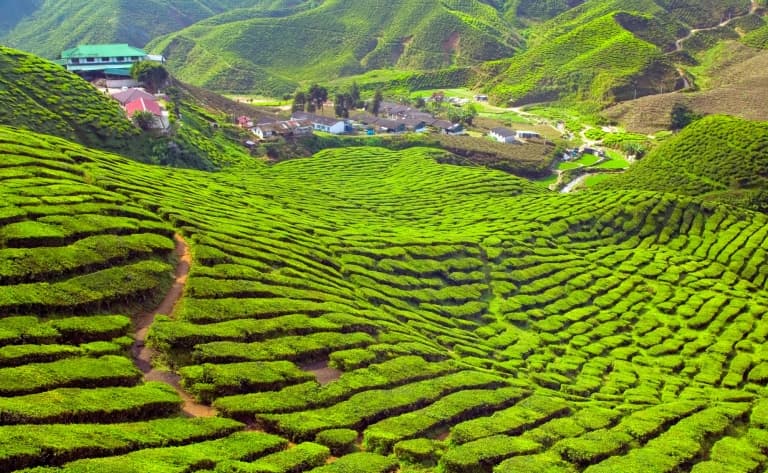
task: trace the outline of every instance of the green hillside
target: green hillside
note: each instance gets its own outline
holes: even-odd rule
[[[768,330],[764,314],[768,305],[768,216],[744,210],[654,192],[614,191],[559,195],[498,171],[436,164],[432,150],[339,149],[269,167],[208,173],[149,166],[41,135],[0,128],[0,466],[4,471],[67,472],[225,471],[230,472],[509,472],[758,471],[766,467],[768,357],[763,351]],[[185,391],[218,409],[218,417],[190,419],[180,415],[181,397],[160,372],[145,376],[127,358],[133,335],[129,317],[157,303],[170,283],[174,232],[183,235],[192,252],[191,271],[178,306],[153,322],[148,339],[165,365],[178,372]]]
[[[38,0],[30,2],[20,2],[12,0],[0,0],[0,10],[3,14],[0,20],[0,43],[26,50],[47,58],[57,58],[63,50],[79,44],[126,43],[141,47],[155,37],[175,31],[214,15],[242,7],[279,8],[302,3],[298,0],[110,0],[96,2],[85,0],[71,0],[64,2],[53,0]]]
[[[372,69],[390,68],[427,70],[475,64],[484,60],[510,57],[522,44],[516,33],[495,8],[476,0],[426,3],[403,0],[384,2],[373,0],[327,0],[315,9],[279,18],[248,18],[247,14],[226,21],[217,17],[152,42],[149,47],[156,52],[165,54],[174,73],[183,80],[219,90],[236,91],[255,91],[265,93],[292,92],[299,81],[328,81],[339,76],[359,74]]]
[[[167,107],[177,107],[182,118],[174,118],[170,133],[159,136],[141,133],[127,118],[118,103],[79,77],[50,62],[27,53],[0,46],[0,98],[5,106],[0,109],[0,124],[58,136],[92,147],[120,153],[144,162],[181,167],[208,169],[253,162],[248,150],[240,144],[243,131],[231,124],[231,115],[236,112],[260,118],[260,114],[244,104],[238,104],[215,94],[174,82],[174,98]]]
[[[727,116],[709,116],[688,126],[676,136],[666,141],[642,160],[631,167],[629,171],[605,181],[598,187],[609,189],[638,189],[678,193],[699,196],[765,211],[768,207],[767,181],[768,169],[768,122],[755,122]]]
[[[702,2],[638,0],[596,0],[578,1],[438,2],[428,5],[407,1],[389,2],[329,0],[316,7],[272,18],[256,18],[250,9],[209,19],[150,43],[151,48],[168,56],[173,70],[184,80],[218,90],[278,95],[295,90],[298,83],[333,81],[340,77],[357,77],[364,85],[372,81],[378,87],[432,88],[468,85],[484,87],[497,102],[522,104],[543,101],[584,101],[594,106],[674,90],[684,85],[676,66],[675,43],[693,28],[705,28],[750,12],[750,0],[709,0]]]
[[[725,17],[747,14],[751,8],[748,0],[713,0],[705,2],[678,2],[643,0],[620,1],[614,0],[591,0],[573,8],[533,28],[526,52],[506,62],[488,65],[492,86],[485,86],[498,102],[518,104],[546,101],[567,100],[602,105],[672,90],[683,87],[675,66],[676,58],[669,55],[675,48],[676,39],[684,37],[690,29],[716,25]]]
[[[106,96],[74,74],[68,73],[59,66],[30,54],[0,46],[0,100],[4,104],[0,109],[0,124],[8,125],[63,137],[94,147],[113,149],[123,148],[131,138],[135,138],[138,133],[134,126],[128,121],[117,102]]]

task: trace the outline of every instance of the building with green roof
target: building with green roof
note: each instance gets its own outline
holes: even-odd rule
[[[132,65],[137,62],[147,60],[164,61],[163,56],[150,56],[144,50],[124,44],[103,44],[99,45],[82,45],[66,50],[61,54],[61,58],[58,62],[68,70],[83,75],[92,75],[101,74],[113,76],[129,77]]]

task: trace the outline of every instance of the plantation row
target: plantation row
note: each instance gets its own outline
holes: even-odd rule
[[[0,334],[0,429],[30,427],[26,447],[5,446],[11,468],[44,467],[33,471],[228,471],[409,472],[417,465],[446,472],[567,471],[640,471],[638,465],[654,465],[652,471],[713,471],[737,461],[732,451],[744,452],[742,472],[764,469],[764,401],[768,359],[762,350],[766,337],[766,216],[663,194],[597,192],[563,196],[550,194],[520,179],[487,170],[436,164],[431,150],[415,149],[400,153],[377,149],[338,150],[272,167],[207,174],[154,168],[39,138],[39,150],[27,149],[16,168],[54,168],[71,176],[66,188],[11,179],[8,225],[39,221],[53,214],[37,208],[45,186],[54,195],[79,196],[78,186],[89,186],[120,203],[108,215],[136,221],[132,228],[89,217],[69,236],[11,240],[25,243],[0,249],[0,302],[5,301]],[[180,398],[172,387],[143,380],[126,356],[131,328],[122,304],[155,303],[168,286],[173,231],[183,233],[194,257],[184,296],[173,313],[157,316],[147,341],[179,375],[182,388],[229,420],[193,421],[178,418]],[[33,435],[52,436],[60,422],[74,422],[106,439],[103,445],[66,437],[51,456],[33,453],[50,447]],[[101,201],[58,203],[64,216],[91,215]],[[60,308],[56,297],[78,287],[76,302]],[[182,424],[168,442],[159,440],[175,421]],[[11,131],[1,142],[16,147]]]

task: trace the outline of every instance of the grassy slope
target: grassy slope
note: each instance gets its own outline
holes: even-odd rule
[[[16,5],[0,5],[0,11],[10,12],[11,16],[5,28],[0,27],[0,42],[34,52],[42,57],[56,58],[63,50],[78,44],[95,43],[127,43],[140,47],[159,35],[178,30],[196,22],[225,11],[246,6],[254,6],[254,1],[234,0],[219,1],[203,0],[141,0],[137,1],[109,0],[98,2],[79,0],[64,2],[43,0],[29,4],[23,11]],[[257,2],[267,6],[295,2],[272,0],[265,0]]]
[[[477,1],[429,3],[402,1],[392,2],[333,0],[305,12],[281,18],[234,20],[224,24],[214,19],[152,42],[151,49],[168,54],[171,66],[182,79],[224,90],[288,90],[299,80],[327,81],[339,75],[359,74],[367,70],[391,67],[425,70],[470,64],[483,60],[510,56],[520,43],[514,32],[494,8]]]
[[[526,52],[506,63],[489,65],[498,74],[489,90],[501,102],[525,103],[563,99],[585,101],[595,104],[605,104],[674,89],[677,77],[671,62],[662,54],[673,49],[675,39],[684,36],[688,28],[715,24],[729,12],[741,13],[749,9],[749,3],[742,0],[711,1],[704,5],[699,2],[669,2],[646,0],[621,1],[609,0],[592,0],[565,12],[535,28]]]
[[[534,102],[552,101],[565,98],[601,103],[611,102],[616,99],[615,89],[649,69],[660,56],[658,48],[637,38],[618,24],[611,13],[587,22],[568,32],[529,50],[510,62],[510,66],[497,77],[496,82],[502,82],[490,89],[496,101],[520,104]]]
[[[765,309],[768,305],[768,268],[765,257],[768,220],[763,214],[652,192],[614,191],[559,195],[493,170],[437,165],[430,150],[389,151],[373,148],[328,150],[313,157],[256,169],[208,173],[152,167],[47,137],[0,128],[0,159],[3,183],[2,218],[8,221],[1,234],[7,248],[0,249],[0,299],[7,314],[15,313],[14,294],[33,301],[44,324],[29,334],[22,321],[0,317],[4,345],[26,344],[27,353],[57,353],[86,372],[91,361],[72,356],[84,348],[45,347],[52,343],[73,344],[65,337],[44,330],[65,299],[29,286],[50,281],[86,300],[126,288],[105,279],[104,263],[87,263],[85,257],[105,257],[58,246],[80,240],[75,222],[90,222],[88,233],[110,238],[116,221],[78,215],[108,211],[109,198],[146,228],[168,235],[168,224],[184,233],[196,258],[177,318],[160,317],[149,336],[181,370],[186,387],[206,399],[213,399],[225,415],[262,422],[269,430],[298,442],[314,441],[317,431],[352,427],[371,452],[396,453],[402,463],[420,454],[449,472],[479,471],[496,464],[500,471],[526,471],[544,464],[563,471],[672,471],[698,464],[712,472],[736,460],[730,452],[748,450],[753,464],[768,461],[759,448],[766,419]],[[99,400],[79,407],[93,437],[62,438],[48,455],[38,455],[46,430],[0,446],[0,460],[10,467],[50,465],[45,471],[166,471],[203,465],[226,471],[296,471],[324,464],[329,452],[310,445],[266,457],[288,444],[256,433],[230,435],[233,424],[210,427],[195,435],[191,425],[167,428],[179,437],[168,443],[159,424],[146,423],[143,444],[121,433],[138,427],[104,422],[162,419],[173,412],[173,396],[161,392],[141,394],[165,400],[164,411],[88,412],[131,400],[149,402],[131,395],[108,396],[112,389],[158,389],[152,385],[107,389]],[[58,391],[2,398],[0,412],[19,412],[46,424],[47,398],[63,397],[62,417],[92,388],[76,388],[62,396]],[[327,359],[346,371],[341,379],[325,387],[310,382],[289,363]],[[393,472],[392,460],[341,454],[350,472]],[[52,250],[68,255],[64,269],[34,265]],[[23,369],[0,370],[0,377],[45,369],[22,358]],[[115,308],[89,302],[76,313],[89,316]],[[146,276],[138,270],[122,283],[140,284]],[[0,362],[16,359],[13,351],[1,351]],[[95,207],[76,203],[93,195]],[[423,438],[421,446],[397,442]],[[61,373],[77,381],[81,371]],[[450,433],[449,442],[428,441]],[[146,449],[190,443],[190,447]],[[18,417],[0,417],[2,425]],[[54,174],[61,185],[48,185]]]
[[[112,149],[124,148],[128,141],[138,134],[116,102],[102,94],[80,78],[47,61],[26,53],[0,46],[0,96],[4,105],[0,111],[0,123],[51,134],[78,141],[89,146]]]
[[[768,92],[764,86],[768,69],[768,50],[753,47],[756,36],[763,28],[746,35],[743,41],[725,41],[712,45],[709,50],[698,52],[692,60],[692,64],[682,66],[696,86],[696,90],[683,93],[664,94],[644,97],[615,105],[605,110],[604,115],[608,118],[619,122],[627,128],[638,132],[651,133],[668,128],[671,108],[677,103],[683,103],[701,114],[729,114],[752,120],[768,120],[768,112],[761,104],[768,100]]]
[[[765,191],[767,182],[765,177],[768,173],[768,122],[754,122],[727,116],[710,116],[692,124],[674,137],[668,140],[631,168],[628,172],[605,181],[598,187],[609,188],[640,189],[673,192],[689,195],[704,195],[716,199],[749,206],[756,209],[765,210],[767,205]]]
[[[181,167],[207,169],[251,162],[248,152],[240,143],[242,130],[231,125],[232,114],[247,114],[258,119],[259,113],[242,104],[237,104],[214,94],[180,84],[182,123],[173,126],[175,132],[168,136],[156,137],[141,133],[126,117],[119,104],[77,76],[48,61],[27,53],[0,46],[0,97],[5,105],[0,111],[0,124],[7,125],[62,137],[92,147],[120,153],[145,162]],[[211,121],[230,126],[215,129],[210,126]]]

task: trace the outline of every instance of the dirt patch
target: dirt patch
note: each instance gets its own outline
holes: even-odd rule
[[[182,296],[191,265],[191,255],[187,244],[181,235],[176,234],[174,238],[176,242],[175,252],[179,260],[176,267],[174,283],[159,306],[153,310],[139,314],[134,318],[135,328],[134,342],[132,346],[132,356],[134,363],[144,374],[143,381],[156,381],[166,383],[175,389],[183,401],[182,412],[189,417],[213,417],[218,414],[212,407],[197,403],[195,399],[180,386],[180,378],[177,374],[167,371],[159,370],[152,368],[152,358],[158,353],[145,345],[147,334],[157,314],[164,314],[171,315],[176,305]]]
[[[319,384],[324,385],[328,384],[339,379],[343,372],[337,369],[328,366],[328,361],[326,360],[307,363],[300,366],[302,370],[313,374],[316,378]]]
[[[443,51],[448,54],[453,54],[458,52],[461,40],[461,36],[459,32],[452,32],[446,40],[442,44]]]
[[[705,89],[697,92],[671,93],[649,96],[617,104],[605,110],[603,115],[622,124],[629,130],[644,133],[651,133],[668,128],[672,107],[677,103],[683,103],[699,113],[710,114],[728,114],[751,120],[768,120],[768,109],[764,105],[768,99],[768,90],[765,86],[765,81],[768,76],[768,51],[752,49],[737,42],[731,42],[724,47],[721,59],[708,70],[706,81],[700,80],[696,81]]]

